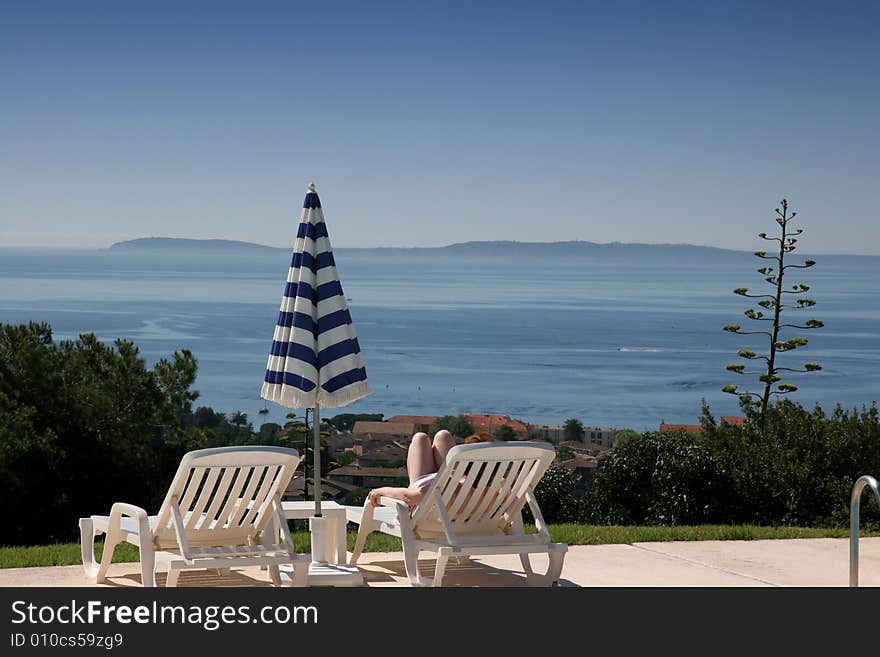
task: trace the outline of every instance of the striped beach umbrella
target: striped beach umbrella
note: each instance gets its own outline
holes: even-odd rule
[[[315,516],[321,517],[320,426],[320,409],[344,406],[371,393],[357,337],[338,276],[320,200],[313,184],[309,184],[305,199],[261,392],[261,397],[289,408],[313,408]]]

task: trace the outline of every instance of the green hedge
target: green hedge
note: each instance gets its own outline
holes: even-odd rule
[[[575,519],[603,524],[636,524],[693,525],[709,523],[798,526],[845,526],[849,519],[849,502],[852,485],[861,474],[880,476],[880,426],[876,404],[847,412],[838,407],[829,415],[818,406],[811,410],[784,399],[770,409],[766,428],[752,414],[744,426],[719,425],[704,408],[703,434],[668,433],[647,433],[626,443],[601,462],[588,497],[579,508]],[[876,503],[862,505],[862,518],[869,524],[880,521]]]

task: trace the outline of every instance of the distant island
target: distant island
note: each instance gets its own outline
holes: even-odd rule
[[[182,238],[150,237],[136,239],[114,243],[106,250],[113,251],[133,251],[147,253],[265,253],[266,254],[289,250],[249,242],[218,239],[194,239]]]
[[[623,252],[632,253],[639,252],[687,253],[740,254],[745,252],[714,247],[685,244],[659,244],[614,242],[608,243],[598,243],[586,241],[536,242],[501,241],[471,241],[440,247],[445,250],[494,253],[555,254],[579,254],[594,253],[616,254]]]
[[[675,244],[625,243],[621,242],[601,243],[585,241],[533,242],[505,241],[470,241],[438,247],[344,247],[333,249],[340,252],[443,255],[467,257],[543,257],[582,258],[587,257],[615,259],[626,258],[651,257],[661,260],[704,260],[708,258],[741,258],[753,252],[681,243]],[[165,255],[206,256],[277,256],[282,253],[290,253],[291,247],[275,247],[250,242],[219,239],[203,239],[148,237],[114,243],[103,251]],[[876,258],[880,256],[805,253],[801,256],[812,255],[824,258]]]
[[[655,244],[611,242],[605,244],[585,241],[535,242],[501,241],[471,241],[439,247],[397,247],[341,248],[337,250],[449,253],[453,254],[508,255],[630,255],[653,254],[666,256],[740,254],[745,252],[713,247],[684,244]],[[147,253],[228,254],[275,254],[279,252],[289,252],[290,248],[273,247],[250,242],[216,239],[200,239],[149,237],[114,243],[109,247],[109,251],[127,251]]]

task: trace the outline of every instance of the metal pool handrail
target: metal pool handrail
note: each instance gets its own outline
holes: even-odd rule
[[[859,555],[858,551],[859,537],[859,510],[861,494],[865,486],[869,486],[873,490],[875,498],[880,505],[880,490],[878,490],[878,483],[874,477],[865,475],[859,478],[854,485],[852,491],[850,509],[850,549],[849,582],[849,587],[859,587]]]

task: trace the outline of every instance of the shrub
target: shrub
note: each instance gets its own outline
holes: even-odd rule
[[[810,411],[787,399],[768,407],[765,430],[752,409],[745,409],[751,420],[741,427],[716,423],[705,409],[702,435],[674,434],[647,434],[624,443],[601,462],[589,496],[590,519],[609,524],[695,524],[706,523],[817,526],[846,526],[849,518],[849,497],[854,480],[865,473],[880,477],[880,424],[876,405],[847,412],[838,406],[829,416],[818,405]],[[862,506],[862,516],[868,525],[880,521],[880,511],[874,503]]]
[[[562,467],[551,466],[547,470],[535,490],[535,495],[546,523],[558,523],[581,522],[583,518],[583,499],[574,496],[575,479],[571,472]],[[533,517],[526,505],[525,510],[525,518],[527,522],[533,522]]]
[[[721,477],[705,443],[685,433],[647,433],[630,439],[601,462],[588,497],[588,506],[592,519],[603,524],[702,524],[715,521],[720,513],[717,492]]]
[[[725,471],[730,489],[729,521],[762,524],[844,526],[848,523],[850,491],[856,479],[863,474],[880,474],[880,425],[876,406],[846,412],[839,406],[828,416],[818,405],[810,411],[789,400],[782,400],[768,408],[766,429],[762,430],[759,422],[752,421],[741,427],[724,425],[707,427],[705,438],[710,445],[717,463]],[[866,503],[862,515],[868,520],[880,518],[875,505]]]

